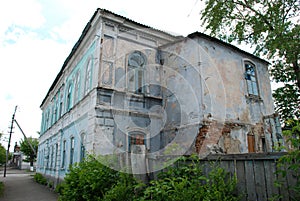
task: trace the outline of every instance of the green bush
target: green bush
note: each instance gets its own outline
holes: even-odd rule
[[[145,189],[143,197],[139,199],[142,200],[170,201],[193,200],[202,200],[207,201],[211,200],[222,201],[234,201],[239,199],[239,197],[233,193],[236,187],[236,177],[231,177],[229,173],[225,172],[225,170],[217,166],[213,165],[211,170],[207,177],[203,175],[202,168],[199,164],[199,159],[193,159],[190,161],[186,161],[186,158],[182,158],[179,162],[179,165],[171,167],[165,172],[161,173],[158,180],[151,181],[149,186]]]
[[[57,184],[55,188],[55,192],[59,194],[60,195],[62,195],[64,190],[65,184],[64,182]]]
[[[120,178],[118,182],[108,191],[106,193],[103,199],[105,201],[116,201],[120,200],[125,201],[131,201],[135,199],[137,199],[138,193],[136,190],[136,187],[137,189],[139,183],[138,182],[133,176],[125,173],[120,173]]]
[[[159,175],[157,180],[153,180],[147,185],[136,180],[132,175],[119,172],[111,169],[103,164],[103,159],[97,160],[90,156],[86,160],[70,168],[70,172],[67,174],[63,183],[57,186],[56,191],[60,194],[59,201],[97,201],[101,200],[108,201],[143,201],[147,200],[164,201],[199,200],[233,201],[238,200],[238,196],[233,193],[236,186],[236,177],[231,175],[221,168],[215,165],[213,166],[208,176],[204,175],[197,159],[187,159],[184,157],[172,167],[167,169]]]
[[[46,178],[41,174],[40,173],[36,173],[34,176],[34,180],[38,183],[43,185],[47,185],[47,183],[48,183]]]
[[[119,173],[116,171],[104,165],[97,160],[93,157],[89,157],[84,161],[71,167],[70,166],[70,171],[65,177],[63,190],[59,198],[62,201],[72,201],[85,200],[94,201],[101,200],[107,192],[111,189],[113,185],[117,184],[119,177]]]

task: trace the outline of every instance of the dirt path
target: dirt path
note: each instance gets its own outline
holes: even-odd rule
[[[3,177],[3,171],[0,171],[0,181],[2,181],[3,182],[5,187],[4,194],[1,198],[0,196],[0,201],[57,201],[59,196],[55,193],[51,191],[46,187],[42,185],[36,183],[33,179],[33,174],[35,173],[28,173],[24,171],[16,170],[8,170],[6,176],[7,177]]]

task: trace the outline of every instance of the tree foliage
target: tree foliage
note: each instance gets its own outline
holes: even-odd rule
[[[0,143],[0,165],[5,163],[6,161],[6,150]]]
[[[35,138],[30,137],[26,139],[30,142],[30,143],[35,151],[35,153],[34,154],[34,152],[29,144],[26,140],[22,140],[20,143],[20,148],[21,152],[23,152],[25,156],[26,156],[28,161],[29,161],[31,166],[33,166],[33,162],[34,162],[36,158],[36,154],[38,149],[38,140]]]
[[[283,119],[287,119],[291,117],[299,119],[300,91],[300,27],[299,23],[300,19],[300,0],[207,0],[205,9],[201,13],[201,18],[206,29],[212,35],[228,42],[235,41],[239,43],[244,42],[255,46],[255,54],[270,60],[272,63],[271,74],[275,82],[283,82],[283,86],[274,91],[274,96],[277,110]],[[287,108],[288,101],[293,101]]]
[[[300,200],[300,171],[299,173],[300,167],[300,121],[290,119],[286,122],[285,127],[283,133],[285,137],[287,140],[287,145],[288,153],[279,159],[277,163],[278,170],[277,172],[281,177],[276,181],[276,185],[282,186],[284,182],[284,178],[288,175],[292,175],[293,177],[297,179],[296,182],[291,184],[287,187],[292,196],[292,200]]]
[[[5,163],[6,161],[6,150],[2,144],[0,144],[0,165]],[[0,132],[0,141],[1,139],[3,135],[4,134]]]

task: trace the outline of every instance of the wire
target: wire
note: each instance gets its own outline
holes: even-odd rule
[[[187,16],[187,17],[191,17],[190,16],[194,8],[198,2],[200,0],[196,0],[188,15]]]

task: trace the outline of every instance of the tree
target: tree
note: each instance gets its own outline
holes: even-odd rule
[[[206,7],[201,13],[201,19],[206,30],[210,31],[210,35],[217,37],[228,42],[234,41],[239,43],[243,42],[255,46],[255,50],[254,54],[264,57],[273,63],[270,71],[274,82],[282,82],[283,86],[274,91],[273,96],[275,98],[276,110],[280,114],[282,119],[286,120],[290,118],[300,118],[300,63],[300,1],[298,0],[205,0]]]
[[[6,150],[0,143],[0,165],[5,163],[6,161]]]
[[[292,191],[292,200],[300,200],[300,171],[299,173],[300,167],[300,121],[294,120],[288,120],[285,125],[284,129],[283,134],[287,140],[287,147],[288,151],[286,155],[282,156],[277,162],[277,168],[278,168],[277,172],[280,176],[278,178],[276,182],[276,184],[282,186],[284,181],[283,181],[287,174],[288,175],[293,175],[293,177],[297,178],[296,182],[295,183],[291,183],[287,188],[291,193]]]
[[[26,142],[26,140],[22,140],[20,143],[20,148],[21,152],[23,152],[25,156],[26,156],[28,161],[30,162],[30,166],[33,166],[33,162],[34,162],[36,158],[36,154],[38,149],[38,140],[35,138],[30,137],[26,139],[28,140]],[[30,145],[31,144],[32,146],[35,151],[35,153],[32,149]],[[28,141],[31,143],[29,144]]]
[[[6,161],[6,150],[2,144],[0,144],[0,165],[5,163]],[[0,142],[1,140],[1,139],[3,135],[4,134],[0,132]]]

